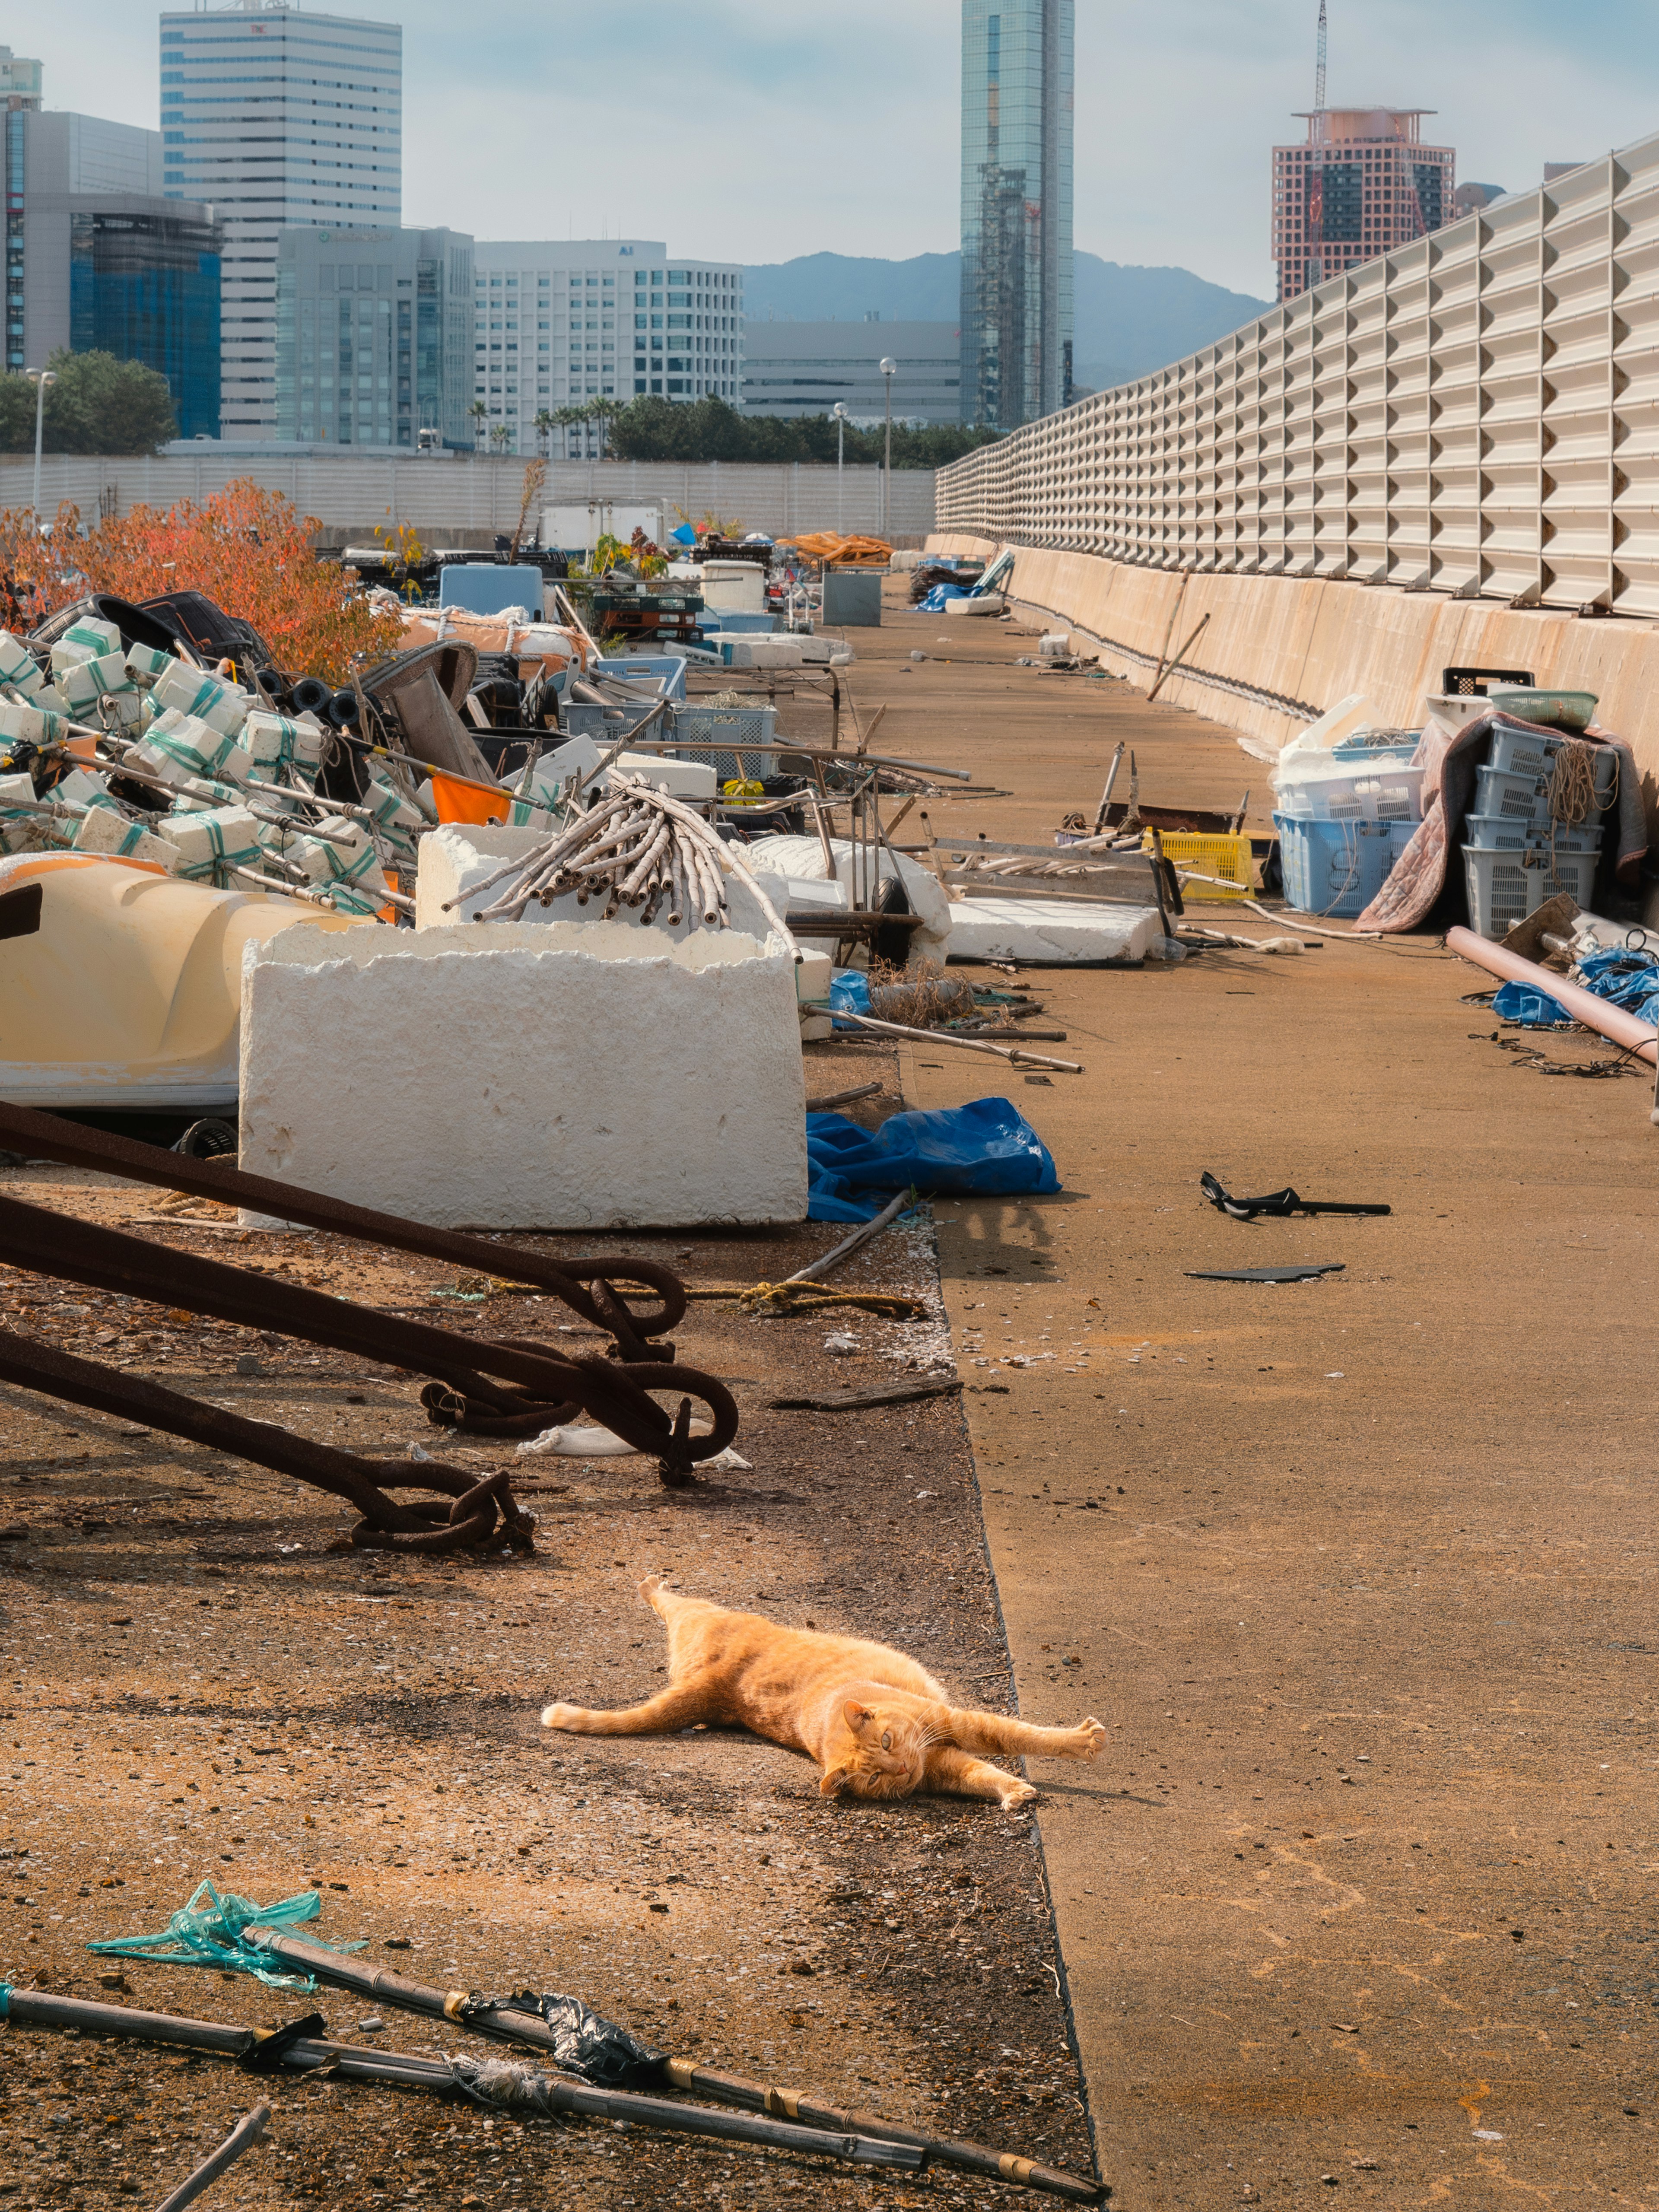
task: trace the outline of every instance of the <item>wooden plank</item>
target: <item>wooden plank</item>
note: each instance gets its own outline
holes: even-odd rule
[[[768,1401],[769,1408],[781,1410],[842,1411],[908,1403],[951,1393],[961,1388],[961,1377],[954,1376],[860,1389],[843,1389],[775,1397]]]

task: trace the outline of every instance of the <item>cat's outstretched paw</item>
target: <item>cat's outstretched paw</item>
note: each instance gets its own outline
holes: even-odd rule
[[[1074,1755],[1080,1758],[1091,1759],[1098,1755],[1106,1741],[1107,1731],[1103,1724],[1093,1717],[1087,1717],[1073,1732],[1078,1747]]]
[[[544,1708],[541,1716],[541,1723],[544,1728],[556,1729],[568,1729],[584,1717],[584,1709],[565,1703],[553,1703]]]
[[[1033,1785],[1022,1781],[1014,1781],[1001,1795],[999,1801],[1001,1809],[1007,1811],[1016,1810],[1037,1798],[1038,1792]]]

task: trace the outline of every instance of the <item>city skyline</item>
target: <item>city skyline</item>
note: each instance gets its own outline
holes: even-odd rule
[[[591,13],[499,0],[458,40],[453,17],[433,0],[362,0],[343,11],[404,28],[405,223],[451,226],[481,238],[659,235],[663,183],[679,174],[677,230],[708,255],[750,264],[823,248],[896,258],[954,245],[957,236],[960,0],[915,0],[900,14],[869,0],[848,0],[832,30],[749,0],[713,0],[691,20],[665,10],[621,76],[611,42],[587,37]],[[1266,298],[1273,291],[1266,169],[1268,149],[1299,135],[1292,117],[1312,104],[1316,0],[1178,0],[1158,11],[1121,11],[1085,3],[1077,22],[1076,246],[1123,264],[1185,266],[1212,282]],[[1459,173],[1522,190],[1540,181],[1545,161],[1593,158],[1649,131],[1659,106],[1659,44],[1636,0],[1607,0],[1593,43],[1542,0],[1505,0],[1498,36],[1492,8],[1470,0],[1388,0],[1368,10],[1336,0],[1331,21],[1330,102],[1437,108],[1436,137],[1457,149]],[[46,103],[158,128],[155,13],[115,0],[69,0],[55,11],[0,9],[0,40],[46,63]],[[676,155],[617,157],[649,114],[668,122],[718,116],[720,144],[745,146],[744,163],[699,159],[695,133]],[[755,191],[755,159],[818,176],[805,230],[800,196]],[[678,123],[649,147],[684,141]]]

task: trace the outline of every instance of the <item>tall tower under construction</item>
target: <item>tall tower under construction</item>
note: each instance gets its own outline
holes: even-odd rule
[[[961,350],[963,420],[1007,429],[1066,404],[1071,394],[1073,331],[1073,143],[1074,0],[963,0],[962,59]]]

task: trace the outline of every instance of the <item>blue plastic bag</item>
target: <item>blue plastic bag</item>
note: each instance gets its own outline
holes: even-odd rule
[[[890,1194],[913,1185],[921,1192],[994,1195],[1055,1193],[1061,1188],[1053,1158],[1033,1128],[1007,1099],[990,1096],[955,1109],[909,1112],[890,1117],[878,1132],[866,1130],[843,1115],[808,1115],[809,1219],[858,1223],[873,1218]]]
[[[863,972],[853,969],[836,969],[833,972],[828,999],[832,1015],[848,1012],[871,1016],[872,1011],[869,994],[867,978]],[[845,1031],[857,1029],[855,1023],[836,1021],[834,1026]]]

